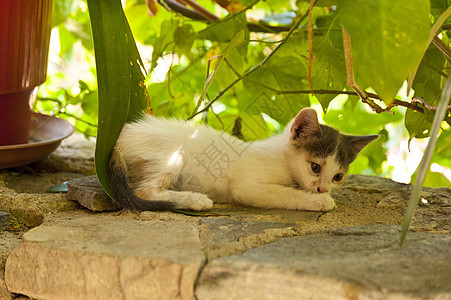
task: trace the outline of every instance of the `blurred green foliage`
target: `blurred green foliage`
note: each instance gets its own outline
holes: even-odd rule
[[[394,99],[410,102],[403,83],[414,69],[419,66],[412,86],[416,97],[421,97],[432,105],[437,105],[444,81],[449,73],[449,59],[435,46],[428,43],[429,28],[449,6],[449,0],[378,0],[367,6],[361,4],[363,0],[319,0],[312,12],[312,52],[315,60],[309,61],[308,18],[306,14],[310,1],[260,1],[240,0],[243,10],[233,13],[221,8],[211,0],[198,0],[200,5],[220,17],[212,22],[193,20],[159,6],[155,16],[149,18],[145,0],[128,0],[123,7],[135,38],[142,48],[152,46],[152,57],[142,57],[148,73],[146,83],[154,113],[159,116],[187,119],[198,113],[193,119],[236,135],[246,140],[261,139],[281,131],[287,122],[303,107],[312,106],[323,112],[322,118],[325,123],[351,134],[382,134],[381,138],[367,147],[351,167],[350,172],[391,177],[391,169],[386,165],[388,151],[399,143],[401,138],[427,138],[434,114],[422,105],[416,104],[424,113],[401,107],[392,108],[390,112],[375,113],[355,96],[337,95],[343,91],[353,91],[347,86],[341,23],[352,37],[355,79],[360,86],[379,95],[384,101],[374,100],[383,107]],[[97,92],[90,24],[85,1],[55,0],[53,34],[58,34],[60,59],[57,71],[50,75],[47,83],[40,89],[35,109],[72,120],[80,133],[95,136],[97,119]],[[448,111],[432,162],[451,168],[450,136],[451,113]],[[65,68],[75,58],[88,66],[75,83]],[[449,180],[439,173],[430,173],[425,181],[428,186],[451,186]],[[441,40],[448,46],[451,23],[450,19],[440,28]],[[288,29],[298,20],[300,26],[287,38]],[[310,82],[314,90],[327,90],[336,92],[310,94]]]

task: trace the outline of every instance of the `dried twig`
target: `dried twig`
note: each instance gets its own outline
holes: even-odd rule
[[[438,36],[434,36],[433,40],[432,38],[432,43],[443,53],[450,59],[451,59],[451,50]]]
[[[437,111],[437,106],[434,106],[430,104],[422,98],[420,97],[413,97],[411,103],[419,103],[430,111],[434,112]],[[448,105],[446,108],[446,110],[451,111],[451,105]]]

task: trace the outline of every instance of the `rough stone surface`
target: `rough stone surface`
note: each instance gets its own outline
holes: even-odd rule
[[[402,298],[423,299],[451,299],[451,236],[427,233],[410,232],[406,245],[402,248],[398,248],[399,226],[361,226],[340,229],[314,235],[282,238],[275,242],[235,255],[211,261],[204,269],[197,286],[196,295],[199,299],[297,299],[301,294],[303,299],[396,299]]]
[[[33,168],[55,172],[56,171],[62,171],[87,175],[95,174],[94,158],[95,146],[95,138],[87,138],[79,134],[73,134],[67,139],[63,140],[58,148],[44,159],[31,165]]]
[[[7,299],[11,299],[12,297],[11,293],[7,289],[6,284],[4,278],[4,269],[7,258],[11,251],[20,244],[22,233],[13,233],[4,231],[6,232],[0,232],[0,271],[1,269],[0,276],[0,300]]]
[[[121,208],[117,203],[112,200],[108,196],[104,191],[95,175],[90,176],[77,179],[71,180],[67,182],[68,190],[66,197],[68,200],[77,201],[81,205],[87,208],[92,211],[108,211],[117,210]]]
[[[10,214],[2,211],[0,211],[0,232],[6,230],[8,226],[10,218]]]
[[[5,182],[0,181],[0,210],[10,213],[19,223],[29,227],[39,226],[43,221],[45,214],[55,213],[59,211],[70,210],[76,209],[79,205],[71,201],[67,201],[64,194],[27,193],[20,193],[1,185]]]
[[[204,243],[204,248],[208,254],[208,258],[210,259],[242,252],[250,248],[262,245],[284,236],[291,236],[295,234],[293,229],[296,224],[267,222],[244,221],[222,218],[215,218],[213,219],[203,218],[199,220],[202,230],[201,236]]]
[[[193,287],[199,271],[205,260],[196,228],[192,225],[180,222],[142,221],[118,218],[107,215],[73,217],[43,225],[25,233],[23,242],[12,252],[7,261],[5,275],[8,289],[13,292],[44,299],[193,299]]]

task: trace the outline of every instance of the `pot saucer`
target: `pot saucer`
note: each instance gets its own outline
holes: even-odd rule
[[[52,116],[36,113],[32,113],[30,125],[30,137],[28,143],[14,145],[0,146],[0,169],[14,167],[34,162],[39,160],[55,150],[60,144],[62,140],[70,136],[74,131],[74,127],[68,122],[62,119]]]

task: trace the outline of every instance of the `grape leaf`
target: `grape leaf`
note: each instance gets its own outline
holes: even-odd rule
[[[318,37],[313,40],[313,50],[315,57],[312,67],[312,84],[314,89],[339,90],[339,91],[343,90],[346,85],[346,77],[344,55],[343,51],[334,47],[331,41],[326,37]],[[315,95],[321,104],[324,111],[327,111],[330,101],[337,95],[319,94]]]
[[[354,59],[354,68],[356,81],[362,88],[373,87],[386,103],[390,103],[404,81],[415,68],[427,46],[430,25],[429,18],[429,0],[376,0],[372,1],[360,0],[338,0],[341,22],[351,36],[352,52]]]

